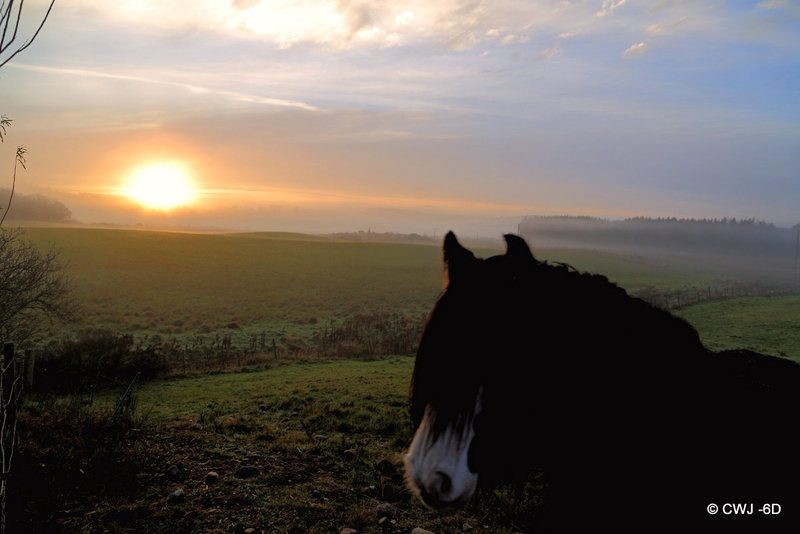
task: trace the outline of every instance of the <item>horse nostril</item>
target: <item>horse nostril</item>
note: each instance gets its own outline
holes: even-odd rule
[[[451,477],[448,474],[441,471],[435,471],[430,475],[426,488],[429,493],[440,498],[447,495],[451,491],[453,486]]]
[[[440,485],[439,483],[440,490],[440,494],[445,495],[451,491],[452,487],[452,480],[448,474],[442,472],[438,472],[440,479]]]

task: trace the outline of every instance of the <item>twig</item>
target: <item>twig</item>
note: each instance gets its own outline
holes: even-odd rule
[[[0,225],[1,227],[10,209],[14,194],[15,188],[17,165],[21,165],[26,170],[25,156],[27,149],[23,146],[19,146],[17,149],[14,167],[12,177],[12,186],[9,198],[8,204],[3,215],[0,219]]]
[[[6,31],[11,18],[10,13],[14,2],[12,0],[7,7],[7,11],[9,15],[6,21],[3,31],[2,39],[0,39],[0,53],[6,50],[14,41],[17,35],[17,31],[21,17],[22,7],[24,0],[20,3],[17,13],[16,19],[17,18],[13,35],[10,38],[3,47],[3,42],[5,39]],[[52,0],[45,15],[33,36],[7,58],[0,63],[1,68],[18,54],[30,46],[36,38],[44,25],[56,0]]]
[[[125,400],[128,396],[134,384],[140,376],[140,372],[137,372],[136,374],[123,395],[118,402],[116,407],[110,419],[112,423],[116,416],[123,405]]]

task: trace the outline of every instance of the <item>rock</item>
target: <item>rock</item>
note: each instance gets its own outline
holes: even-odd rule
[[[254,466],[250,465],[246,465],[239,467],[235,473],[235,477],[244,479],[247,478],[251,478],[259,476],[260,472],[258,468]]]
[[[340,532],[340,534],[358,534],[358,531],[352,528],[343,528]]]
[[[434,534],[433,532],[417,527],[412,530],[411,534]]]
[[[397,473],[397,469],[395,465],[389,460],[384,458],[379,461],[376,465],[377,470],[383,475],[389,477],[394,477]]]
[[[205,483],[208,485],[215,485],[219,483],[220,478],[218,473],[213,471],[211,471],[206,474],[205,479]]]
[[[171,493],[167,499],[171,502],[181,502],[184,500],[185,496],[185,492],[183,488],[179,488]]]
[[[468,523],[464,523],[462,527],[462,532],[467,532],[473,529],[473,527]]]
[[[396,511],[396,509],[392,504],[388,503],[380,503],[376,508],[376,510],[378,517],[390,517],[394,515]]]
[[[166,477],[171,480],[176,481],[180,479],[180,470],[177,465],[172,465],[167,468],[165,473]]]
[[[319,442],[323,442],[327,440],[328,439],[326,435],[321,434],[317,434],[313,436],[313,440]]]
[[[256,529],[254,528],[248,528],[244,530],[244,534],[254,534],[256,533]]]

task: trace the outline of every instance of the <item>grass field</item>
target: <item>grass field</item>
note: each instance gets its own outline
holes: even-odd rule
[[[789,295],[777,297],[754,297],[734,299],[698,304],[681,310],[678,314],[693,324],[700,334],[705,345],[714,350],[744,348],[767,354],[787,357],[800,363],[800,296]]]
[[[26,415],[40,426],[24,428],[25,433],[42,433],[33,439],[23,432],[17,463],[26,476],[16,481],[14,525],[22,531],[73,532],[240,532],[253,527],[258,532],[337,533],[346,527],[363,532],[409,532],[417,526],[439,533],[460,532],[467,524],[477,532],[506,533],[529,530],[543,491],[534,480],[521,494],[505,488],[482,495],[465,510],[443,515],[424,508],[405,487],[401,455],[412,433],[407,414],[407,392],[413,357],[395,357],[371,361],[295,361],[242,372],[182,377],[136,386],[136,411],[132,420],[107,421],[118,394],[105,393],[92,411],[64,401],[28,406]],[[257,469],[245,479],[239,470],[245,465]],[[218,480],[209,481],[209,472],[218,473]]]
[[[441,287],[440,252],[433,247],[335,242],[290,234],[260,234],[224,235],[88,229],[28,229],[27,236],[38,244],[54,243],[68,263],[77,298],[83,308],[83,325],[144,335],[183,336],[227,332],[242,340],[261,331],[305,334],[317,326],[365,310],[390,309],[412,315],[424,314],[432,304]]]
[[[60,250],[74,284],[76,297],[82,308],[82,322],[72,328],[93,327],[148,336],[186,338],[197,335],[230,334],[242,342],[261,332],[306,336],[320,327],[362,311],[390,310],[414,317],[427,314],[442,287],[441,248],[427,245],[342,242],[322,237],[280,233],[228,234],[195,234],[126,230],[39,227],[27,229],[27,237],[43,247],[51,244]],[[538,258],[569,263],[581,270],[602,273],[632,292],[651,286],[666,290],[694,285],[703,287],[719,283],[723,276],[714,269],[682,261],[594,252],[534,249]],[[499,251],[481,250],[477,253],[485,257]]]
[[[535,475],[521,493],[505,488],[480,495],[466,510],[443,515],[424,509],[404,486],[401,457],[411,438],[406,399],[414,359],[408,355],[361,359],[325,359],[296,355],[291,359],[268,360],[224,372],[193,372],[139,383],[133,388],[135,403],[113,422],[109,415],[125,386],[108,387],[87,407],[78,397],[45,397],[29,401],[20,414],[20,435],[9,507],[14,532],[245,532],[340,532],[344,527],[364,532],[409,532],[417,526],[436,532],[528,532],[545,491]],[[146,337],[177,339],[225,334],[242,343],[255,334],[306,336],[364,311],[391,310],[421,318],[430,310],[442,286],[441,251],[438,246],[347,242],[295,234],[198,234],[71,228],[30,228],[26,236],[39,244],[54,243],[68,264],[83,322],[53,330],[52,335],[71,335],[83,328],[100,328]],[[800,360],[800,296],[788,295],[711,301],[679,310],[711,348],[748,348]],[[602,273],[632,291],[653,287],[669,290],[714,285],[725,277],[713,269],[681,261],[580,251],[534,250],[538,258],[569,263],[582,270]],[[255,468],[242,478],[244,465]]]

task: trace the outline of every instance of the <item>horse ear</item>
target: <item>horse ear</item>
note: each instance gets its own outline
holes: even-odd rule
[[[519,236],[512,234],[507,234],[504,236],[507,246],[506,256],[516,261],[530,264],[537,263],[528,245],[524,239]]]
[[[477,261],[473,253],[461,245],[458,241],[454,233],[450,230],[445,236],[443,248],[446,278],[446,283],[458,278],[466,272]]]

